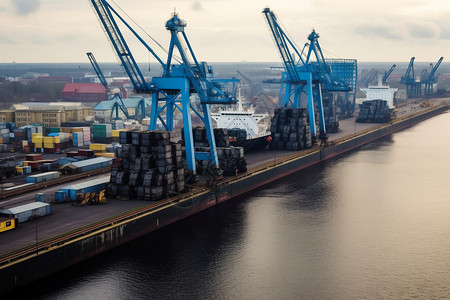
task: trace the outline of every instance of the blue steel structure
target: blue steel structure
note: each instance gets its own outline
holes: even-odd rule
[[[145,99],[140,100],[136,108],[136,115],[132,116],[128,113],[128,109],[122,99],[118,93],[115,93],[110,100],[115,100],[115,102],[111,109],[110,120],[117,120],[121,119],[119,116],[119,110],[122,111],[126,118],[127,119],[136,119],[140,121],[144,118],[146,114],[145,107]],[[99,79],[104,87],[108,90],[109,88],[108,84],[104,75],[94,56],[92,52],[88,52],[87,55]]]
[[[166,22],[166,29],[170,31],[171,37],[166,63],[165,63],[139,35],[117,12],[106,0],[91,0],[92,5],[108,38],[112,45],[136,92],[152,94],[151,116],[149,130],[155,130],[159,120],[164,129],[171,131],[174,129],[174,113],[177,108],[182,113],[184,126],[184,134],[188,169],[196,173],[195,159],[211,161],[215,168],[219,166],[210,112],[210,104],[229,104],[236,103],[235,93],[236,89],[235,80],[221,81],[214,80],[213,69],[204,62],[198,62],[184,30],[187,24],[174,13],[171,19]],[[122,22],[145,47],[161,65],[163,69],[162,77],[153,77],[151,82],[146,82],[116,22],[115,16]],[[191,116],[192,112],[198,116],[205,126],[209,144],[210,152],[196,152],[194,147]],[[195,93],[200,100],[200,106],[197,110],[191,103],[191,97],[195,97]],[[181,63],[173,63],[175,49],[181,57]],[[228,86],[231,81],[232,87]]]
[[[415,79],[414,64],[415,57],[411,57],[410,61],[404,76],[402,78],[401,76],[400,84],[405,84],[406,88],[406,93],[408,98],[416,98],[420,96],[421,94],[421,83]]]
[[[356,86],[356,60],[326,60],[323,55],[321,48],[318,41],[319,35],[313,30],[308,37],[309,42],[301,53],[282,28],[275,15],[269,8],[264,8],[263,13],[269,26],[270,31],[281,56],[284,67],[281,80],[280,105],[284,107],[300,107],[300,98],[302,93],[307,95],[308,101],[307,105],[311,130],[311,132],[316,138],[317,134],[315,119],[315,105],[317,104],[320,122],[320,131],[322,138],[326,137],[326,131],[322,100],[322,90],[326,91],[351,92]],[[308,47],[306,55],[303,53],[307,45]],[[294,57],[298,57],[298,62],[295,61]],[[344,78],[348,80],[341,80]]]
[[[93,54],[94,53],[88,52],[86,54],[88,57],[94,70],[96,73],[101,83],[105,88],[106,89],[108,89],[108,84],[105,77],[96,60]]]
[[[395,64],[393,65],[392,65],[390,69],[387,71],[385,71],[385,73],[383,77],[382,78],[382,85],[386,85],[387,84],[387,80],[388,78],[391,74],[395,68],[396,66],[396,64]]]
[[[424,85],[424,95],[432,95],[433,91],[433,84],[437,83],[438,79],[435,75],[436,72],[444,58],[445,57],[440,57],[440,58],[435,65],[431,70],[429,76],[428,74],[427,78],[422,78],[421,83],[425,84]]]

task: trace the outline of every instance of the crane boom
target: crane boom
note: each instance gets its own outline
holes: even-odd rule
[[[385,71],[385,73],[383,77],[382,78],[382,84],[385,85],[387,84],[387,80],[388,78],[391,74],[395,68],[396,66],[396,64],[392,65],[391,68],[387,71]]]
[[[279,24],[275,15],[269,8],[264,8],[263,12],[277,47],[286,71],[289,77],[292,82],[301,82],[300,78],[296,69],[296,63],[294,60],[291,50],[296,53],[301,61],[304,62],[301,54],[287,35],[283,30]]]
[[[90,61],[92,66],[98,77],[101,83],[105,88],[106,89],[108,89],[108,84],[105,77],[96,60],[94,56],[91,52],[88,52],[86,53]]]
[[[136,92],[147,93],[152,92],[137,64],[121,32],[113,16],[113,13],[117,15],[116,13],[106,1],[102,0],[91,0],[92,5],[100,22],[120,61],[122,66],[127,74]]]
[[[428,77],[428,82],[433,82],[433,83],[437,82],[436,77],[435,79],[435,74],[440,65],[444,58],[445,57],[440,57],[440,58],[433,68],[432,69]]]

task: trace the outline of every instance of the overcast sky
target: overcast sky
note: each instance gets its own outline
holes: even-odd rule
[[[181,18],[187,21],[186,33],[199,60],[211,62],[276,62],[280,60],[262,13],[263,7],[270,7],[276,14],[286,30],[301,49],[313,27],[320,35],[319,42],[329,58],[355,58],[359,61],[380,62],[406,62],[414,55],[417,61],[434,62],[441,56],[450,57],[446,52],[450,47],[450,1],[446,0],[294,0],[114,0],[118,5],[164,47],[168,46],[169,34],[164,26],[175,8]],[[99,62],[115,62],[116,58],[96,18],[88,0],[1,0],[0,5],[0,62],[88,62],[85,52],[92,51]],[[134,39],[126,39],[138,60],[156,62]]]

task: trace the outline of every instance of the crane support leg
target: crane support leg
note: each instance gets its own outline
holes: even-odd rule
[[[184,91],[182,93],[182,113],[183,117],[184,135],[186,154],[187,166],[189,170],[191,170],[195,175],[196,171],[195,154],[194,148],[194,144],[192,128],[191,115],[191,111],[189,95],[189,85],[187,84]]]
[[[202,106],[204,117],[203,121],[205,126],[209,144],[210,148],[211,161],[214,166],[219,167],[218,157],[217,154],[215,140],[212,123],[209,105],[205,104],[202,104]]]
[[[315,87],[316,87],[317,97],[317,101],[319,113],[320,125],[321,132],[324,134],[326,134],[326,130],[324,113],[323,106],[321,90],[321,84],[319,83],[317,83]]]

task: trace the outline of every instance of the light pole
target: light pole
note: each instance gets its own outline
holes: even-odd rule
[[[37,220],[38,220],[37,209],[34,210],[34,214],[35,230],[36,246],[36,254],[38,254],[38,235]]]

